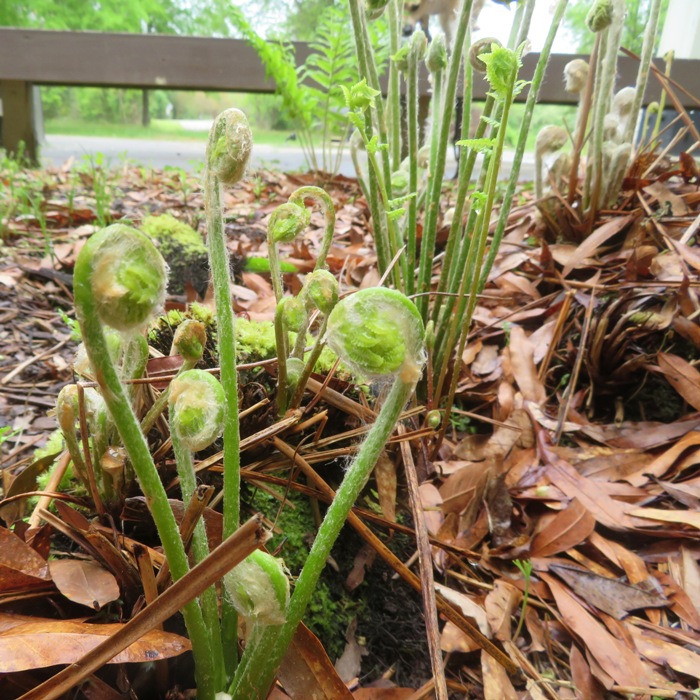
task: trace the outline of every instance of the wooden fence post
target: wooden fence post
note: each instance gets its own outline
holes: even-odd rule
[[[0,80],[0,98],[2,99],[3,113],[0,145],[11,155],[23,154],[31,164],[38,165],[38,139],[35,126],[34,113],[34,91],[31,83],[19,80]]]

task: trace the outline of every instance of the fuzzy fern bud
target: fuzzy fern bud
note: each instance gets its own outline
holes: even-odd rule
[[[501,43],[496,39],[491,37],[487,37],[477,41],[470,47],[469,54],[469,60],[473,69],[481,73],[486,73],[487,69],[487,64],[482,58],[482,54],[490,52],[494,45],[501,47]]]
[[[305,283],[305,289],[304,294],[307,305],[310,304],[326,315],[330,314],[332,310],[338,302],[339,296],[339,285],[333,274],[326,270],[317,270],[309,275]]]
[[[566,143],[568,139],[568,132],[562,127],[554,125],[549,125],[542,128],[538,134],[536,139],[535,150],[535,194],[538,199],[543,196],[543,182],[544,156],[549,153],[553,153],[562,148]]]
[[[105,324],[121,331],[133,331],[143,327],[162,305],[165,297],[167,278],[167,267],[156,247],[146,235],[135,229],[122,224],[113,224],[94,234],[81,250],[76,263],[75,283],[77,296],[85,295],[93,298],[100,320]],[[80,321],[82,313],[79,304],[78,315]]]
[[[537,135],[535,148],[536,154],[543,155],[550,152],[554,152],[562,148],[566,143],[568,139],[568,132],[562,127],[554,125],[549,125],[542,128]]]
[[[580,93],[585,89],[588,78],[589,69],[589,65],[584,59],[574,59],[566,64],[564,69],[565,91],[573,93]]]
[[[289,580],[283,562],[262,550],[256,550],[224,577],[225,587],[239,613],[257,624],[270,625],[280,625],[285,622],[289,603]]]
[[[222,432],[225,412],[225,397],[223,388],[217,379],[203,370],[192,369],[184,372],[173,380],[170,386],[169,405],[171,429],[176,431],[181,441],[193,452],[204,449],[217,439]]]
[[[402,196],[407,194],[409,190],[409,174],[406,170],[400,169],[391,173],[391,179],[392,191],[395,196]]]
[[[636,94],[636,88],[628,86],[621,89],[614,95],[612,103],[612,111],[617,114],[623,119],[627,119],[632,111]]]
[[[172,348],[174,352],[178,354],[186,361],[196,363],[202,358],[207,340],[206,329],[203,322],[192,319],[185,319],[176,329],[173,339]]]
[[[430,428],[437,429],[440,425],[442,421],[442,416],[440,410],[430,410],[426,416],[426,423]]]
[[[614,5],[613,0],[596,0],[586,17],[586,23],[590,31],[596,33],[605,29],[611,25],[614,13]]]
[[[230,108],[219,114],[211,127],[206,153],[206,160],[209,169],[223,184],[232,185],[239,181],[243,176],[246,169],[252,148],[252,134],[247,120],[243,112],[234,108]]]
[[[362,376],[373,379],[394,375],[399,376],[406,382],[416,381],[420,376],[425,359],[423,338],[424,332],[422,319],[414,304],[398,291],[377,287],[361,290],[339,302],[330,315],[328,322],[327,341],[330,346],[353,371]]]
[[[394,54],[391,56],[391,60],[395,63],[397,69],[402,73],[408,71],[409,61],[409,54],[410,52],[408,44],[405,44]]]
[[[448,59],[445,35],[441,33],[435,36],[431,41],[426,59],[426,66],[430,73],[435,73],[446,68],[448,63]]]
[[[366,14],[369,20],[375,20],[379,18],[383,14],[384,10],[388,4],[390,0],[365,0],[365,4]]]
[[[411,36],[409,43],[409,50],[412,57],[418,62],[423,59],[426,55],[428,45],[428,41],[427,37],[423,31],[418,28]]]
[[[310,221],[310,213],[306,208],[290,202],[287,202],[277,207],[271,214],[268,225],[268,237],[277,243],[282,242],[290,242],[308,226]]]
[[[280,301],[278,306],[279,310],[279,314],[285,329],[297,333],[301,331],[305,324],[306,320],[306,311],[304,303],[298,298],[287,296]]]
[[[75,431],[75,422],[79,411],[78,388],[75,384],[70,384],[63,387],[59,393],[56,402],[56,414],[58,423],[63,434]]]

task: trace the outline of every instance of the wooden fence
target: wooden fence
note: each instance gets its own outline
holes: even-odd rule
[[[275,83],[266,77],[264,67],[255,51],[242,40],[215,38],[85,32],[67,32],[0,28],[0,97],[3,109],[0,145],[13,154],[21,141],[25,144],[25,153],[33,161],[37,161],[38,149],[36,129],[34,86],[46,85],[271,93],[275,91]],[[540,103],[572,104],[576,99],[564,90],[562,75],[565,64],[576,56],[555,53],[551,58],[540,94]],[[676,60],[673,67],[673,78],[693,94],[700,94],[700,60]],[[619,63],[618,86],[635,84],[637,64],[634,60],[622,57]],[[525,56],[521,77],[526,80],[531,79],[538,57],[537,53]],[[651,79],[645,98],[646,102],[658,99],[660,92],[659,82]],[[297,63],[302,63],[311,51],[305,43],[294,43]],[[476,78],[474,88],[476,100],[484,97],[488,86],[482,78]],[[430,97],[427,76],[423,76],[420,91],[424,102]],[[683,92],[680,97],[686,107],[697,107],[698,103]],[[526,91],[518,98],[524,100]]]

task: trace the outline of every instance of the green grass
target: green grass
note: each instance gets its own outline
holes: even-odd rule
[[[95,122],[73,119],[48,119],[45,124],[46,133],[52,135],[71,135],[122,138],[136,138],[157,140],[207,141],[208,131],[192,131],[184,129],[180,124],[172,120],[158,119],[153,119],[149,127],[144,127],[138,124],[113,124],[102,122]],[[292,132],[255,129],[255,143],[277,146],[294,146],[296,142],[288,139]]]

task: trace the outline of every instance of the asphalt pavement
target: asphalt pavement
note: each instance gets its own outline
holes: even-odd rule
[[[205,141],[173,141],[83,136],[46,135],[41,148],[42,164],[59,167],[71,158],[78,161],[101,154],[111,166],[118,166],[126,161],[152,168],[178,167],[193,172],[202,167],[205,150]],[[275,168],[286,172],[306,170],[306,165],[302,150],[297,145],[273,146],[254,143],[250,166],[252,170],[263,168]],[[520,180],[532,180],[534,176],[533,156],[527,153],[520,172]],[[356,175],[349,153],[344,153],[339,173],[351,177]],[[446,174],[450,178],[456,170],[456,163],[451,147],[448,151]],[[513,153],[505,153],[501,177],[506,178],[510,171]]]

